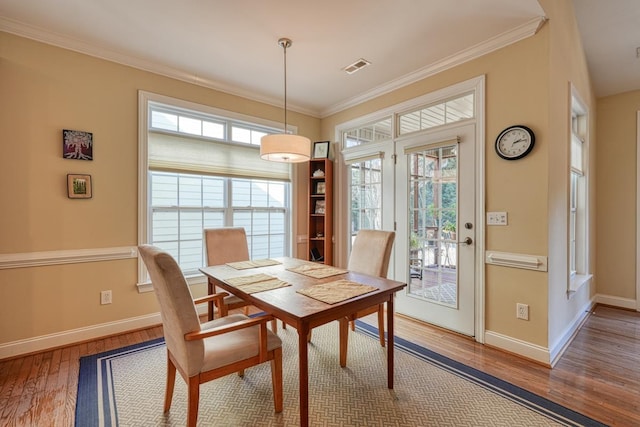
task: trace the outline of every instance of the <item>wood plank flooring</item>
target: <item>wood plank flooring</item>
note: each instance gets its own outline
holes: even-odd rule
[[[398,316],[396,323],[396,335],[429,348],[439,353],[505,380],[612,426],[640,426],[640,313],[601,306],[597,306],[555,368],[551,369],[510,354],[479,344],[468,338]],[[0,426],[73,426],[80,357],[97,353],[145,341],[162,336],[162,327],[155,327],[18,358],[0,361]],[[375,324],[375,319],[371,317],[364,320]]]

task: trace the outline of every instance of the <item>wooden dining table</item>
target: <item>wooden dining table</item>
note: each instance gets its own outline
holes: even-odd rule
[[[316,265],[318,264],[294,258],[282,257],[273,259],[276,265],[245,269],[237,269],[227,265],[220,265],[201,268],[200,271],[208,277],[209,294],[217,287],[230,292],[247,301],[261,310],[296,328],[298,335],[299,363],[299,379],[300,425],[306,427],[309,422],[309,397],[308,338],[310,331],[314,328],[336,320],[341,320],[340,335],[341,366],[346,366],[346,352],[348,341],[348,329],[346,319],[353,317],[357,311],[386,302],[387,320],[387,381],[389,389],[393,389],[394,373],[394,294],[404,288],[406,284],[398,281],[351,272],[346,270],[341,274],[319,279],[288,270],[303,265]],[[341,279],[375,287],[371,292],[339,302],[328,304],[297,292],[316,285],[336,281]],[[291,285],[270,290],[253,293],[244,293],[240,287],[231,286],[226,280],[261,273],[275,277]]]

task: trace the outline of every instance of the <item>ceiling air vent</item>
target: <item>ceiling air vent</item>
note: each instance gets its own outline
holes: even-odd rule
[[[361,69],[371,64],[370,62],[362,58],[361,58],[352,64],[344,68],[344,71],[349,74],[352,74]]]

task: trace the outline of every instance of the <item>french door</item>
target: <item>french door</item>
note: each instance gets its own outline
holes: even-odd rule
[[[450,127],[396,142],[395,204],[396,208],[395,278],[408,284],[404,291],[398,293],[396,309],[399,313],[471,336],[475,334],[475,247],[476,227],[480,224],[475,224],[475,123]]]

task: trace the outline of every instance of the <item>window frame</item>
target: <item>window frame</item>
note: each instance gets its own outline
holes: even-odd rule
[[[197,118],[214,116],[218,119],[227,119],[229,123],[265,129],[270,129],[275,132],[282,127],[280,123],[199,104],[141,90],[138,93],[138,245],[148,243],[150,237],[149,224],[149,218],[151,206],[151,195],[149,191],[149,155],[148,138],[150,129],[150,104],[157,103],[195,113]],[[288,201],[289,203],[285,242],[288,254],[292,252],[292,232],[295,228],[296,219],[291,213],[292,196],[295,192],[294,183],[290,181]],[[153,291],[145,265],[139,260],[138,265],[137,284],[138,292],[146,292]],[[202,274],[186,277],[189,284],[207,283]],[[298,129],[294,126],[287,126],[287,132],[296,134]],[[201,139],[206,137],[181,133],[176,133],[182,136],[190,136]],[[253,146],[258,150],[258,145],[241,144],[245,146]],[[221,143],[230,143],[214,139],[212,139]],[[171,132],[162,129],[162,132]]]

